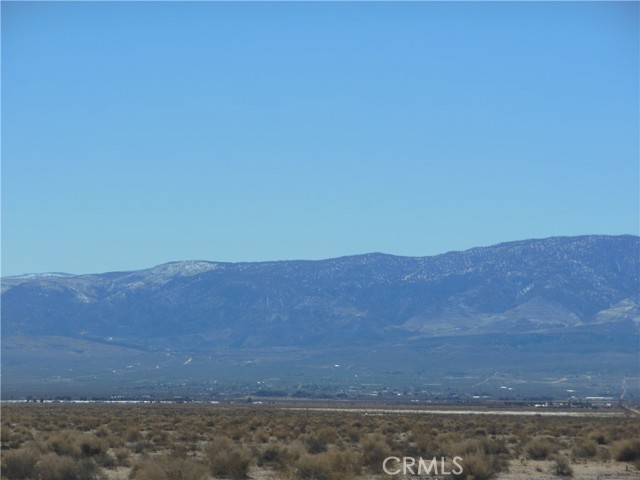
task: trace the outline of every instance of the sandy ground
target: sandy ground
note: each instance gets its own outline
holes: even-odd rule
[[[603,463],[589,462],[590,463],[575,464],[571,465],[574,473],[572,479],[577,480],[621,480],[640,479],[640,471],[634,469],[632,465],[616,462]],[[571,477],[560,477],[552,474],[552,461],[528,461],[523,464],[518,461],[510,463],[509,472],[498,475],[495,480],[565,480]],[[250,480],[288,480],[274,472],[253,467],[250,473]],[[129,480],[130,468],[118,467],[117,469],[105,471],[108,480]],[[361,480],[399,480],[403,477],[394,477],[381,475],[373,477],[362,477]],[[412,478],[424,478],[426,477],[406,477],[401,480],[408,480]],[[446,479],[447,477],[439,476],[438,480]]]
[[[596,462],[589,462],[580,464],[570,464],[573,471],[573,479],[582,480],[613,480],[640,479],[640,471],[634,469],[633,465],[617,462],[602,463]],[[495,480],[554,480],[570,478],[557,476],[552,473],[552,462],[548,461],[526,461],[524,465],[517,461],[513,461],[510,465],[508,473],[504,473],[497,476]]]

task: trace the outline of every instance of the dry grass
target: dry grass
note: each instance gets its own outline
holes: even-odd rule
[[[576,466],[592,462],[635,470],[640,460],[640,424],[621,417],[596,418],[427,415],[414,413],[375,415],[342,411],[313,412],[301,410],[291,411],[263,406],[230,407],[205,405],[110,405],[29,404],[3,406],[1,431],[2,451],[2,480],[102,480],[110,471],[123,470],[131,480],[200,480],[216,478],[238,480],[270,473],[275,478],[329,480],[367,478],[383,474],[382,463],[387,456],[425,458],[444,457],[449,466],[454,455],[462,457],[463,473],[451,477],[458,479],[490,479],[516,465],[522,469],[531,461],[531,468],[560,476],[571,476]]]
[[[132,469],[129,478],[132,480],[202,480],[208,478],[208,469],[204,464],[195,460],[177,458],[167,455],[152,457],[145,457],[137,460]]]

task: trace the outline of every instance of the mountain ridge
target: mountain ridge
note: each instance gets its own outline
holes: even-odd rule
[[[199,261],[168,262],[148,269],[100,274],[15,276],[2,278],[3,334],[11,334],[18,318],[25,329],[39,325],[48,334],[72,334],[77,325],[67,322],[67,328],[52,328],[46,321],[61,314],[68,318],[84,318],[85,327],[94,335],[109,335],[109,325],[123,329],[123,324],[153,318],[160,337],[163,320],[167,335],[200,333],[233,323],[253,329],[291,318],[296,326],[307,328],[313,322],[339,333],[339,327],[360,324],[367,319],[361,333],[381,335],[392,330],[436,335],[438,329],[448,332],[474,330],[474,324],[504,322],[509,316],[526,320],[536,316],[566,318],[557,322],[559,327],[588,322],[623,300],[637,303],[639,236],[612,236],[553,237],[546,239],[518,241],[425,257],[405,257],[376,253],[341,257],[332,259],[234,263]],[[178,318],[196,323],[194,328],[180,329]],[[131,328],[124,328],[130,335],[144,333]],[[441,325],[446,317],[453,318],[450,325]],[[244,336],[251,336],[255,340],[255,332],[244,331]],[[485,333],[492,329],[480,328]]]
[[[425,257],[405,257],[376,253],[327,259],[237,263],[200,261],[169,262],[144,270],[77,275],[28,275],[2,278],[1,312],[3,390],[9,393],[100,390],[155,391],[158,385],[197,385],[190,388],[218,389],[218,383],[237,387],[238,381],[262,381],[266,378],[285,389],[304,380],[320,385],[351,385],[355,378],[367,385],[392,382],[406,386],[417,382],[434,383],[457,388],[465,382],[445,372],[465,372],[466,389],[473,389],[478,376],[491,376],[498,369],[536,393],[543,383],[546,390],[557,392],[561,384],[550,382],[548,378],[585,378],[580,385],[594,394],[620,387],[628,376],[638,375],[640,255],[640,236],[559,237],[518,241]],[[341,372],[334,366],[344,364],[351,370]]]
[[[453,254],[462,254],[502,247],[511,247],[523,244],[568,240],[578,241],[586,239],[604,239],[609,238],[626,239],[639,239],[638,235],[628,234],[613,235],[595,234],[593,235],[563,236],[556,236],[507,241],[491,245],[473,247],[461,250],[452,250],[431,255],[417,256],[392,254],[378,251],[318,259],[293,259],[246,261],[223,261],[199,259],[176,260],[164,262],[151,267],[129,270],[118,270],[75,274],[67,272],[32,272],[20,274],[4,275],[0,278],[9,280],[14,279],[45,277],[74,277],[98,275],[133,274],[171,265],[182,264],[250,265],[291,263],[315,263],[336,260],[350,259],[362,257],[382,257],[402,259],[423,259]]]

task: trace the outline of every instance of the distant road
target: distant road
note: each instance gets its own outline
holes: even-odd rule
[[[624,410],[626,411],[640,416],[640,410],[636,408],[631,407],[625,404],[621,403],[620,407]]]
[[[620,408],[621,408],[626,411],[633,414],[640,415],[640,411],[636,408],[632,407],[624,402],[624,400],[627,390],[627,378],[625,377],[623,378],[622,387],[622,392],[619,398]]]
[[[509,410],[491,409],[493,410],[473,409],[448,410],[442,409],[404,409],[400,408],[396,409],[386,408],[366,408],[312,407],[279,407],[283,410],[294,411],[321,412],[341,412],[358,413],[374,415],[397,414],[418,414],[441,415],[493,415],[516,416],[541,416],[564,417],[620,417],[625,415],[625,412],[615,411],[609,411],[605,412],[601,411],[584,410],[578,411],[551,411],[547,409],[531,410]],[[622,407],[626,410],[630,410],[636,413],[640,414],[640,412],[626,407]]]

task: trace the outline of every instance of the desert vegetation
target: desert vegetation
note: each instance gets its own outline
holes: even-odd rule
[[[495,478],[508,473],[510,478],[527,468],[558,478],[571,477],[580,465],[597,464],[604,469],[637,473],[640,469],[640,421],[626,417],[563,417],[480,415],[439,415],[404,412],[385,414],[368,412],[291,410],[270,406],[234,406],[179,404],[5,404],[2,408],[1,438],[2,446],[2,479],[62,480],[123,479],[139,480],[272,479],[346,480],[390,477],[381,470],[386,457],[439,458],[450,467],[453,457],[460,456],[463,472],[450,475],[456,479],[479,480]]]

